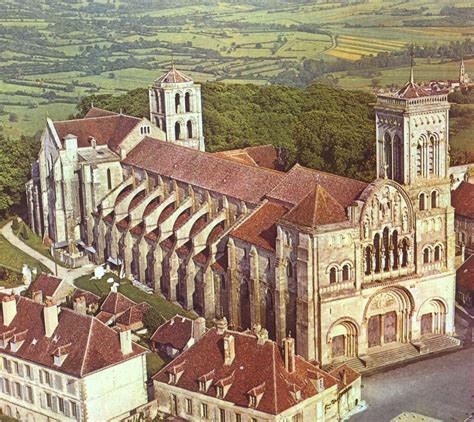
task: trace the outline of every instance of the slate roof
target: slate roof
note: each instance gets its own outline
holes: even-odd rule
[[[458,188],[451,193],[452,197],[452,205],[455,209],[455,214],[474,219],[474,184],[462,181],[458,187]]]
[[[30,287],[31,292],[42,291],[43,297],[48,298],[46,297],[52,298],[60,286],[63,280],[59,278],[43,273],[37,277],[36,281],[33,281]]]
[[[24,342],[15,353],[8,347],[2,349],[2,353],[17,357],[74,376],[81,377],[109,366],[120,363],[133,357],[146,353],[146,349],[136,344],[132,345],[132,353],[124,356],[121,351],[118,333],[106,326],[95,318],[75,312],[67,308],[62,308],[58,316],[59,324],[49,339],[45,335],[43,311],[45,305],[39,304],[25,297],[15,296],[17,311],[15,316],[9,326],[3,325],[3,313],[0,312],[0,337],[9,338],[16,333],[23,333]],[[68,352],[67,356],[60,367],[54,365],[53,355],[60,348],[67,348]],[[7,295],[0,294],[2,305]]]
[[[138,118],[120,114],[107,115],[107,116],[87,118],[55,122],[53,123],[58,136],[62,142],[67,135],[71,134],[77,137],[79,148],[91,146],[90,140],[94,137],[97,145],[106,145],[116,153],[120,144],[124,139],[142,120]]]
[[[245,165],[207,153],[150,138],[146,138],[133,149],[127,156],[123,164],[138,167],[157,174],[175,179],[179,181],[213,191],[254,204],[259,203],[266,193],[273,189],[283,178],[285,174],[260,167]]]
[[[235,358],[230,365],[224,365],[223,346],[224,334],[219,334],[214,327],[206,332],[193,346],[182,353],[153,377],[156,382],[169,383],[169,372],[182,372],[175,385],[179,388],[212,397],[216,397],[216,385],[230,384],[227,393],[223,399],[238,407],[249,408],[249,394],[263,394],[254,409],[269,414],[276,415],[292,407],[301,401],[318,394],[315,383],[317,378],[323,378],[326,389],[337,384],[337,380],[333,377],[300,357],[296,355],[296,370],[290,374],[285,368],[284,361],[280,349],[275,342],[267,341],[258,345],[256,336],[245,333],[227,331],[225,335],[233,334],[235,345]],[[209,389],[205,392],[199,391],[198,379],[204,378],[212,381]],[[298,401],[294,391],[300,391],[302,398]]]
[[[157,328],[151,337],[151,341],[163,345],[169,345],[178,350],[183,350],[193,335],[193,321],[190,319],[176,314],[175,316]]]
[[[287,208],[279,204],[267,202],[240,225],[230,233],[231,236],[245,241],[268,250],[275,251],[277,230],[276,225],[277,221],[289,210]]]

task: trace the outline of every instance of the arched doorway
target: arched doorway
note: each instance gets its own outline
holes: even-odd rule
[[[446,331],[446,318],[447,308],[445,303],[440,299],[428,299],[420,308],[417,319],[420,325],[420,335],[425,336],[435,334],[444,334]]]
[[[400,288],[388,288],[378,292],[370,298],[366,307],[364,320],[367,331],[367,344],[369,348],[372,348],[398,342],[404,343],[409,341],[411,334],[410,318],[413,311],[413,299],[410,293],[404,289]]]
[[[344,358],[354,357],[358,354],[357,347],[358,343],[359,329],[357,323],[350,318],[341,318],[332,324],[328,332],[328,336],[327,341],[330,346],[330,351],[332,360],[344,360]]]

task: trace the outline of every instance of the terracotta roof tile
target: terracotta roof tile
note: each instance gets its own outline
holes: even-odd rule
[[[406,99],[411,99],[429,96],[431,95],[431,93],[419,85],[413,82],[409,82],[406,84],[395,93],[395,97]]]
[[[122,325],[127,326],[131,326],[139,323],[143,323],[143,318],[145,314],[148,310],[152,308],[148,303],[144,302],[132,306],[128,309],[116,319],[116,323]]]
[[[267,195],[267,197],[293,205],[297,204],[313,190],[316,185],[320,185],[329,193],[345,208],[353,203],[368,185],[367,183],[356,180],[316,170],[309,169],[296,164],[286,175],[282,181]]]
[[[334,199],[324,188],[319,185],[317,185],[314,189],[281,219],[303,226],[315,228],[320,225],[330,224],[344,221],[347,219],[345,211],[341,204]]]
[[[91,107],[84,117],[85,118],[90,118],[105,117],[114,116],[118,114],[119,113],[117,113],[100,108],[96,107]]]
[[[71,297],[72,302],[73,301],[78,298],[80,297],[84,297],[86,302],[86,305],[89,306],[96,304],[98,304],[100,300],[100,297],[91,292],[77,288],[76,288],[74,292]]]
[[[136,304],[136,303],[129,299],[121,293],[117,292],[110,292],[101,306],[100,310],[116,315],[124,312]]]
[[[192,82],[192,79],[186,75],[179,71],[173,66],[170,70],[157,79],[156,78],[155,83],[183,83]]]
[[[59,323],[50,339],[45,336],[43,311],[44,305],[36,303],[28,298],[17,296],[16,301],[17,311],[16,315],[8,327],[3,326],[3,315],[0,311],[0,335],[7,332],[24,333],[24,342],[15,353],[8,347],[1,352],[14,356],[72,375],[80,377],[138,355],[146,353],[146,349],[133,343],[133,354],[124,356],[121,351],[119,337],[117,333],[93,317],[81,314],[66,308],[62,308],[58,316]],[[62,346],[67,346],[67,356],[60,367],[54,365],[53,354]],[[0,298],[6,297],[2,294]]]
[[[91,146],[90,141],[91,137],[95,139],[97,145],[108,145],[109,148],[116,152],[120,144],[124,139],[141,121],[139,118],[123,115],[116,114],[111,116],[80,119],[54,122],[54,126],[58,135],[61,140],[69,134],[76,136],[78,140],[78,147],[87,147]]]
[[[257,210],[239,226],[230,233],[231,236],[271,251],[275,250],[277,230],[276,223],[288,210],[287,208],[281,205],[270,202],[267,202]]]
[[[43,273],[37,277],[37,278],[31,285],[29,289],[31,292],[40,291],[42,292],[44,298],[48,297],[52,298],[62,282],[62,279]]]
[[[269,144],[269,145],[254,146],[241,149],[222,151],[213,154],[217,156],[245,164],[262,167],[283,172],[282,166],[278,162],[278,154],[277,150],[274,146]]]
[[[359,378],[360,378],[360,374],[358,373],[349,366],[345,364],[342,364],[329,372],[330,375],[337,379],[338,383],[338,388],[340,390],[350,385]]]
[[[169,345],[178,350],[183,350],[193,335],[193,321],[190,319],[182,316],[176,315],[158,328],[152,335],[151,340],[152,341],[161,345]]]
[[[474,255],[469,257],[457,271],[456,276],[456,281],[457,285],[474,292]]]
[[[265,194],[275,187],[286,174],[262,168],[244,165],[203,152],[150,138],[146,138],[131,151],[123,162],[124,164],[138,167],[163,176],[172,178],[178,181],[210,190],[251,203],[256,204],[263,198]]]
[[[249,408],[249,392],[264,393],[254,409],[268,414],[277,415],[299,403],[293,391],[300,391],[302,401],[319,393],[313,381],[319,377],[323,378],[326,389],[336,385],[336,379],[300,357],[296,355],[296,370],[290,374],[285,368],[283,357],[279,347],[273,341],[266,341],[262,344],[258,344],[256,336],[240,332],[227,331],[225,335],[231,334],[234,338],[235,350],[235,357],[231,365],[224,365],[223,342],[223,336],[214,328],[208,331],[190,348],[186,350],[153,377],[154,380],[167,384],[169,381],[168,372],[172,366],[182,365],[182,373],[175,385],[179,388],[212,397],[216,397],[216,384],[226,379],[231,383],[224,400],[237,406]],[[213,383],[207,392],[201,392],[197,381],[205,375]]]
[[[452,205],[455,209],[455,214],[474,219],[474,184],[462,181],[458,188],[452,192]]]

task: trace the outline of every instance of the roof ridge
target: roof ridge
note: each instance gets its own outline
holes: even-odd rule
[[[273,379],[274,395],[274,408],[275,414],[278,414],[278,400],[277,387],[276,372],[277,372],[276,368],[275,347],[277,347],[277,345],[274,341],[272,349],[272,361],[273,365],[272,372]]]
[[[332,173],[325,171],[317,169],[310,168],[302,165],[298,163],[295,164],[295,165],[288,173],[292,171],[295,167],[299,167],[305,170],[315,173],[323,174],[342,179],[347,180],[355,181],[362,184],[368,185],[369,183],[353,178],[346,176],[342,176],[335,173]]]
[[[84,375],[84,369],[85,363],[87,359],[89,350],[90,342],[92,336],[93,326],[95,318],[91,316],[90,320],[90,324],[89,327],[87,340],[86,345],[84,352],[80,370],[79,372],[81,377]]]
[[[286,173],[260,166],[256,165],[251,165],[243,162],[239,162],[234,160],[229,160],[228,158],[224,158],[215,154],[219,152],[222,153],[226,151],[217,151],[213,153],[194,149],[192,151],[202,156],[206,156],[223,161],[227,163],[231,163],[235,166],[245,166],[253,169],[257,169],[261,171],[265,171],[265,172],[274,174],[285,175]],[[181,145],[166,141],[161,140],[147,136],[145,136],[143,140],[148,139],[152,141],[162,142],[166,144],[171,144],[175,147],[188,151],[191,149]]]
[[[110,119],[123,117],[140,120],[140,122],[143,118],[144,117],[141,118],[125,114],[121,114],[117,113],[116,114],[107,116],[87,117],[72,119],[53,121],[53,124],[60,123],[76,122],[80,121],[87,120]],[[104,110],[107,111],[109,110]]]

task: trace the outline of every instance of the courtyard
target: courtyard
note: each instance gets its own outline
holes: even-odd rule
[[[385,422],[389,421],[403,412],[413,412],[448,422],[453,421],[466,421],[474,411],[474,386],[473,382],[474,370],[474,349],[470,348],[439,357],[415,363],[371,376],[363,378],[362,385],[362,395],[368,406],[367,410],[354,416],[350,421],[361,422]]]

